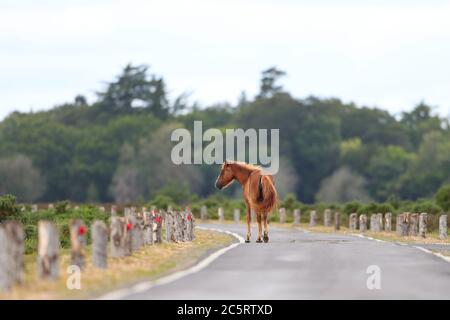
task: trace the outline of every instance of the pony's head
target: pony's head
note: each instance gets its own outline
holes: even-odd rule
[[[232,164],[226,161],[222,164],[220,173],[216,181],[215,185],[219,190],[229,185],[233,180],[235,178],[233,169],[232,168]]]

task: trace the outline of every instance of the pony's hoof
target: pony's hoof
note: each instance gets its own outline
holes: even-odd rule
[[[251,240],[247,239],[246,238],[245,243],[250,243],[250,241]]]
[[[268,243],[269,242],[269,238],[266,234],[263,238],[265,243]]]
[[[262,243],[262,240],[260,238],[255,241],[258,243]]]

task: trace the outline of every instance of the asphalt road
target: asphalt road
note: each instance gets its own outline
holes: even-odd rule
[[[273,227],[270,231],[270,242],[266,244],[253,242],[240,244],[219,257],[210,264],[206,268],[170,283],[154,287],[138,293],[126,295],[124,299],[286,299],[450,299],[450,264],[442,259],[413,247],[386,242],[381,242],[348,235],[308,233],[301,231]],[[367,286],[367,280],[371,275],[366,272],[370,265],[379,266],[380,284],[381,288],[369,290]],[[245,225],[214,225],[210,226],[231,231],[243,236],[245,235]]]

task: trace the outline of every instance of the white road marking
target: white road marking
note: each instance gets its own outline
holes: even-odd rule
[[[429,254],[435,255],[436,256],[450,263],[450,257],[444,255],[438,252],[434,252],[428,249],[418,246],[413,246],[413,247]]]
[[[448,256],[446,256],[438,252],[434,252],[430,250],[420,246],[408,245],[410,244],[399,242],[392,242],[394,243],[403,246],[410,246],[414,248],[418,249],[426,253],[434,255],[440,258],[449,263],[450,263],[450,257]],[[352,235],[371,240],[374,240],[380,242],[389,242],[383,240],[377,239],[367,236],[360,234],[352,234]]]
[[[379,242],[387,242],[387,241],[379,239],[378,239],[371,237],[361,234],[357,234],[353,233],[351,235],[366,239],[367,239]]]
[[[111,292],[104,295],[98,298],[98,300],[117,300],[122,299],[128,296],[145,291],[156,286],[167,284],[182,278],[188,275],[198,272],[206,267],[215,260],[222,255],[228,251],[245,242],[244,238],[235,233],[228,231],[214,228],[210,228],[197,226],[198,229],[215,231],[229,234],[236,238],[240,242],[234,243],[211,254],[199,262],[195,265],[188,269],[180,271],[159,279],[152,281],[148,281],[137,284],[129,288],[122,289]]]

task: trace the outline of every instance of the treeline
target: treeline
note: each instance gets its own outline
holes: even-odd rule
[[[76,202],[111,202],[126,203],[147,201],[158,195],[168,197],[178,203],[186,203],[215,193],[214,182],[219,170],[219,166],[201,165],[174,165],[170,160],[171,143],[170,136],[173,129],[183,127],[192,130],[194,120],[203,120],[203,130],[210,128],[280,128],[281,169],[275,180],[282,196],[292,192],[303,203],[321,202],[342,203],[357,200],[362,202],[379,201],[413,200],[432,197],[438,189],[450,182],[450,120],[432,114],[432,107],[420,102],[412,111],[395,116],[381,109],[361,107],[335,99],[323,99],[315,97],[300,99],[294,97],[278,83],[285,73],[272,67],[262,73],[260,92],[255,98],[249,98],[243,93],[236,104],[226,103],[201,108],[186,95],[170,98],[163,78],[150,72],[146,66],[127,65],[119,76],[98,93],[96,102],[88,102],[84,96],[77,96],[73,101],[47,111],[31,113],[13,113],[0,123],[0,194],[15,194],[21,202],[46,202],[66,199]],[[241,192],[236,185],[225,190],[226,196],[234,196]]]

